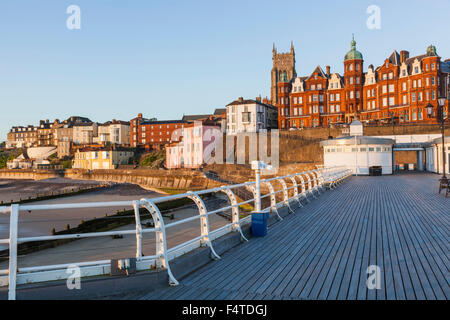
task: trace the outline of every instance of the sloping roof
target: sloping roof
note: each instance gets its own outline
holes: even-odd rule
[[[343,136],[345,137],[340,137],[333,139],[321,141],[320,144],[322,146],[329,146],[350,145],[362,145],[369,144],[394,145],[396,140],[386,138],[382,138],[369,136]]]
[[[216,110],[215,108],[214,115],[220,115],[226,113],[226,108],[217,108]]]
[[[319,75],[320,76],[324,78],[328,78],[328,77],[324,72],[320,66],[321,65],[318,65],[307,79],[311,78],[312,77],[314,73],[318,73]]]
[[[182,117],[182,121],[192,121],[206,119],[210,117],[212,115],[208,114],[204,114],[202,115],[185,115]]]
[[[129,148],[118,146],[107,146],[98,148],[94,147],[87,147],[78,149],[79,152],[89,152],[94,151],[98,152],[103,151],[126,151],[131,152],[135,151],[131,148]]]
[[[181,120],[157,120],[155,121],[144,119],[140,122],[141,125],[145,124],[146,125],[151,124],[149,125],[153,124],[157,125],[158,124],[176,124],[180,123],[182,124],[187,123],[187,121]]]
[[[92,126],[94,125],[94,122],[80,122],[78,123],[74,123],[73,126],[74,127]]]
[[[446,73],[450,73],[450,60],[449,60],[445,62],[441,62],[441,71]]]
[[[396,65],[401,65],[400,60],[400,56],[399,54],[395,49],[391,55],[390,55],[388,59],[391,64]]]
[[[245,99],[241,100],[236,100],[228,104],[227,106],[237,105],[250,104],[257,104],[270,108],[277,110],[277,109],[275,106],[263,103],[259,101],[250,99]]]
[[[78,116],[72,116],[66,120],[64,121],[71,122],[92,122],[89,118]]]
[[[125,125],[129,125],[131,124],[127,121],[117,120],[111,120],[113,121],[108,121],[102,124],[99,125],[102,126],[108,126],[112,124],[120,124]]]
[[[424,54],[422,55],[420,55],[408,58],[407,60],[406,58],[405,64],[409,66],[408,67],[413,63],[416,58],[419,62],[428,55]]]

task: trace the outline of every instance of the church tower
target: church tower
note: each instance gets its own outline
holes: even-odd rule
[[[279,104],[278,97],[279,99],[278,83],[283,82],[289,82],[296,77],[295,62],[295,55],[294,46],[291,41],[291,48],[289,53],[278,53],[274,43],[273,48],[273,67],[271,71],[271,102],[274,106]]]

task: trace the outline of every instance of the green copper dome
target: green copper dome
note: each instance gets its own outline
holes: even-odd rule
[[[362,54],[358,51],[356,49],[356,42],[353,37],[351,43],[351,49],[345,56],[344,60],[353,60],[357,59],[359,60],[363,60],[363,58]]]
[[[427,55],[430,56],[437,56],[436,49],[436,47],[432,45],[430,45],[427,49]]]

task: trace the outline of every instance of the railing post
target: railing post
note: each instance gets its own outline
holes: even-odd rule
[[[156,205],[149,199],[143,199],[139,202],[151,213],[155,228],[158,229],[155,233],[156,243],[156,253],[157,257],[156,262],[156,268],[166,268],[168,273],[169,279],[169,285],[174,286],[180,285],[178,284],[180,283],[176,280],[171,271],[167,253],[167,241],[166,237],[164,221],[160,211]]]
[[[9,250],[9,283],[8,300],[16,300],[16,293],[17,271],[17,244],[18,228],[19,204],[12,204],[10,210],[10,227]]]
[[[285,206],[287,207],[289,212],[294,213],[294,212],[290,206],[289,200],[289,196],[288,189],[287,185],[283,178],[278,178],[280,179],[277,179],[280,183],[283,189],[283,193],[284,201]]]
[[[303,177],[303,174],[305,173],[298,173],[297,176],[300,180],[301,190],[301,194],[305,199],[308,203],[310,201],[307,197],[307,190],[305,185],[306,183]]]
[[[208,212],[207,211],[206,206],[201,198],[197,193],[190,191],[186,193],[190,195],[187,197],[194,201],[198,208],[200,217],[200,221],[201,233],[202,237],[201,244],[206,245],[210,247],[211,253],[213,259],[220,259],[220,257],[215,251],[213,247],[212,242],[210,238],[210,232]]]
[[[232,207],[232,221],[233,225],[232,229],[235,231],[239,231],[243,240],[248,241],[248,240],[244,235],[241,228],[240,223],[240,216],[238,203],[235,195],[231,189],[231,188],[224,186],[221,191],[225,193],[227,196]]]
[[[299,196],[298,188],[298,184],[295,178],[295,174],[289,177],[292,182],[294,186],[294,197],[296,200],[298,204],[298,208],[303,207],[303,206],[300,201]]]
[[[140,202],[138,201],[133,201],[133,206],[135,214],[136,230],[136,258],[138,258],[138,259],[142,257],[142,237],[143,239],[142,232],[142,226],[141,224],[139,210],[140,206]]]
[[[265,183],[270,193],[270,210],[273,210],[277,215],[280,221],[283,220],[279,214],[278,210],[277,209],[277,205],[275,191],[270,181],[266,181]]]
[[[256,212],[260,212],[261,210],[261,187],[260,174],[261,172],[259,168],[258,168],[256,169],[255,170],[255,174],[256,178],[255,183],[256,192],[255,201],[255,210]]]

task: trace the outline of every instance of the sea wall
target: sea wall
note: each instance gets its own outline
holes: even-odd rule
[[[0,179],[28,179],[37,180],[55,178],[60,177],[73,179],[102,181],[122,183],[130,183],[139,185],[143,187],[153,188],[174,189],[184,189],[197,190],[218,187],[220,183],[205,177],[203,173],[195,170],[137,170],[93,170],[73,169],[61,170],[63,171],[51,170],[0,170]]]

